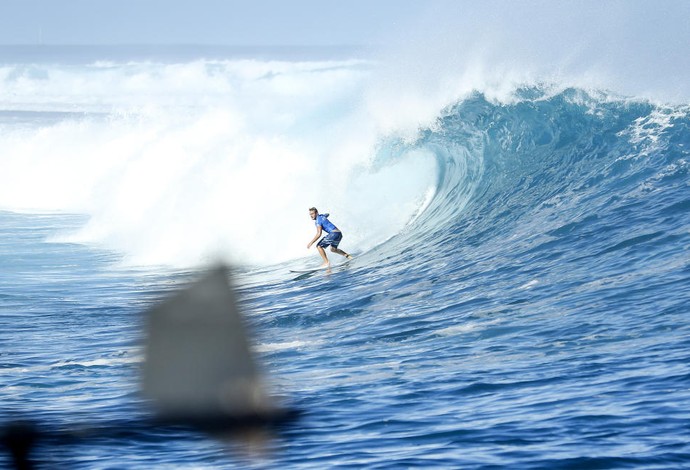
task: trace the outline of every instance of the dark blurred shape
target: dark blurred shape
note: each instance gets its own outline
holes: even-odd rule
[[[234,293],[229,283],[229,269],[222,265],[212,269],[199,280],[182,289],[149,310],[142,383],[143,393],[153,406],[153,416],[149,419],[89,423],[73,422],[71,429],[56,429],[48,423],[19,420],[0,426],[0,451],[3,447],[10,453],[14,467],[21,470],[33,468],[32,451],[39,442],[47,446],[62,445],[104,437],[118,439],[146,439],[148,432],[170,430],[172,437],[185,429],[252,440],[266,437],[264,431],[293,420],[299,412],[282,405],[277,398],[270,396],[251,352],[247,330],[238,308]]]
[[[15,468],[21,470],[27,470],[33,468],[33,464],[29,457],[31,450],[39,437],[39,433],[34,424],[29,422],[18,421],[5,425],[0,431],[0,443],[9,450]]]
[[[150,399],[158,418],[163,421],[206,428],[221,428],[233,422],[251,424],[270,423],[284,420],[295,413],[278,406],[276,400],[268,395],[259,370],[251,353],[246,327],[238,309],[234,293],[230,286],[228,268],[219,265],[198,280],[148,311],[148,331],[143,372],[143,393]]]

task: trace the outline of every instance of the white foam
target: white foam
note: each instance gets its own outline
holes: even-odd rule
[[[292,350],[301,349],[307,347],[314,347],[323,344],[323,341],[316,341],[310,342],[297,340],[295,341],[283,342],[279,343],[259,344],[254,349],[258,352],[263,353],[283,351],[288,350]]]
[[[417,214],[435,180],[434,157],[411,152],[391,162],[372,162],[382,135],[360,98],[368,79],[367,64],[359,61],[323,62],[198,61],[185,64],[102,64],[80,68],[40,65],[42,73],[2,72],[9,82],[1,97],[6,106],[44,111],[104,111],[106,115],[86,114],[54,123],[15,127],[7,126],[0,138],[0,209],[32,211],[61,211],[90,214],[90,221],[78,232],[60,235],[52,240],[100,245],[124,253],[126,265],[164,264],[182,266],[198,264],[217,257],[254,264],[270,264],[309,255],[305,246],[315,232],[306,208],[314,205],[332,214],[332,220],[345,232],[344,249],[366,249],[394,235]]]
[[[530,289],[540,284],[540,281],[536,279],[533,279],[518,287],[518,290],[525,290]]]
[[[454,336],[472,332],[483,326],[477,323],[470,323],[462,325],[457,325],[437,330],[436,334],[440,336]]]

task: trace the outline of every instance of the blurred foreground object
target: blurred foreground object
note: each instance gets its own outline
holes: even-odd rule
[[[148,311],[148,326],[143,375],[143,393],[151,402],[158,418],[162,421],[220,430],[230,425],[269,424],[282,421],[295,415],[295,411],[280,407],[276,399],[269,396],[259,370],[251,353],[246,327],[238,309],[234,293],[228,281],[228,269],[223,265],[211,270],[203,277]]]
[[[145,347],[145,361],[142,368],[142,391],[154,409],[151,418],[86,423],[73,421],[69,427],[19,418],[0,426],[0,451],[7,449],[15,469],[32,469],[36,465],[31,452],[39,445],[44,449],[103,437],[122,440],[149,439],[151,432],[171,431],[170,436],[179,436],[185,427],[192,431],[201,431],[223,436],[233,434],[240,438],[252,439],[263,430],[292,421],[299,412],[281,405],[276,398],[269,396],[257,365],[251,353],[246,327],[238,309],[234,293],[228,281],[228,267],[217,266],[201,278],[149,310]],[[42,462],[42,467],[51,468],[61,462]]]

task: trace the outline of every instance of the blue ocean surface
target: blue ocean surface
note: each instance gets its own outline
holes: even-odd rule
[[[412,134],[380,125],[362,130],[358,101],[377,64],[355,58],[236,57],[229,53],[152,61],[111,55],[95,62],[92,49],[84,59],[36,56],[30,61],[4,58],[0,71],[0,285],[0,424],[28,420],[57,435],[78,433],[74,440],[38,442],[32,456],[41,468],[613,468],[678,469],[690,466],[690,104],[665,104],[606,91],[537,83],[517,85],[506,98],[477,89],[444,104],[431,122],[420,123]],[[299,419],[272,435],[219,439],[186,430],[152,430],[118,436],[78,434],[84,425],[105,427],[135,422],[146,414],[138,389],[145,311],[220,256],[233,264],[232,279],[252,335],[253,348],[274,391],[302,412]],[[345,233],[341,247],[357,256],[349,264],[307,274],[289,273],[292,267],[319,263],[317,253],[304,250],[315,231],[306,209],[315,203]],[[351,135],[358,135],[371,146],[355,147]],[[10,455],[0,452],[0,467],[10,467]],[[348,152],[326,153],[335,144]]]

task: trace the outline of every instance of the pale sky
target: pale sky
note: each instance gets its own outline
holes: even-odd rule
[[[221,0],[0,0],[0,44],[76,44],[80,45],[125,44],[209,44],[232,45],[372,45],[382,41],[381,36],[392,29],[403,28],[405,23],[415,18],[432,4],[414,0],[267,0],[245,1]]]

